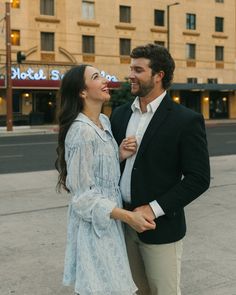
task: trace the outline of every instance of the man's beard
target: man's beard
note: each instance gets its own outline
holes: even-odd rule
[[[154,83],[152,79],[150,82],[145,84],[140,84],[139,82],[138,86],[139,84],[139,89],[137,90],[132,91],[132,90],[131,88],[131,93],[134,95],[141,97],[144,97],[148,95],[154,87]]]

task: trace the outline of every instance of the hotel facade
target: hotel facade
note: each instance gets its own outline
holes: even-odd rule
[[[87,63],[93,65],[101,70],[101,74],[107,77],[111,82],[124,81],[128,75],[130,59],[129,54],[133,47],[148,43],[156,43],[167,47],[175,60],[176,66],[173,84],[169,91],[172,99],[198,112],[202,113],[205,119],[236,119],[236,0],[180,0],[179,2],[162,0],[77,0],[12,0],[10,6],[11,52],[11,71],[14,124],[54,123],[58,104],[56,95],[62,76],[71,66],[82,63]],[[6,1],[0,0],[0,126],[4,124],[7,110],[6,79]],[[25,59],[22,58],[25,53]]]

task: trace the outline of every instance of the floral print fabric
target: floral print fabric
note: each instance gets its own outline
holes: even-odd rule
[[[118,186],[120,175],[118,153],[118,148],[111,131],[109,120],[105,115],[101,114],[100,119],[104,130],[99,129],[92,121],[81,112],[68,131],[65,142],[65,157],[67,165],[67,175],[66,184],[70,191],[71,195],[68,212],[68,227],[64,274],[63,281],[64,285],[75,284],[75,292],[81,295],[133,295],[137,289],[132,279],[127,256],[122,226],[121,222],[110,218],[110,213],[114,207],[122,207],[122,203],[120,191]]]

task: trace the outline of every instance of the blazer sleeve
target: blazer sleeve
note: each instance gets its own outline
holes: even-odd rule
[[[204,119],[202,115],[196,114],[188,121],[180,136],[179,152],[181,169],[183,176],[180,182],[178,183],[163,195],[158,197],[158,203],[166,214],[173,214],[181,208],[181,209],[190,203],[208,189],[210,182],[210,171],[209,158],[205,128]]]

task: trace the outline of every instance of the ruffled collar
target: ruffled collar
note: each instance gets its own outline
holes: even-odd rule
[[[101,138],[104,141],[108,141],[112,135],[111,129],[108,121],[105,115],[101,114],[99,115],[99,119],[102,125],[103,129],[99,128],[91,119],[84,114],[83,113],[79,113],[79,114],[75,120],[75,121],[79,121],[87,124],[92,127]]]

